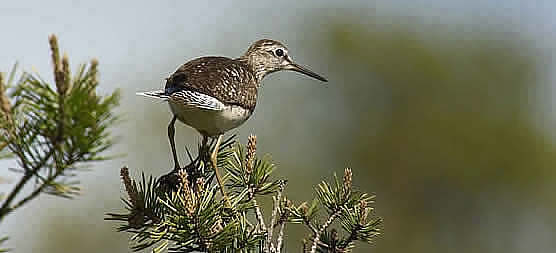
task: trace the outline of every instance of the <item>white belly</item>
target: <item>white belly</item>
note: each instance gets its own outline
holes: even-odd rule
[[[216,136],[224,133],[241,125],[250,117],[251,113],[250,111],[238,106],[234,105],[225,106],[224,110],[217,110],[203,109],[198,107],[185,105],[181,103],[177,103],[169,100],[170,109],[177,117],[181,122],[194,128],[204,135],[211,136]]]

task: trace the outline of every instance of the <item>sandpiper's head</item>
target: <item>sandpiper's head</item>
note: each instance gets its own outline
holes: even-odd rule
[[[252,44],[247,51],[241,58],[242,59],[246,60],[256,74],[257,79],[261,80],[265,76],[270,73],[283,70],[290,70],[302,73],[321,81],[328,82],[325,78],[295,63],[292,59],[288,52],[288,49],[281,43],[277,41],[266,39],[262,39]]]

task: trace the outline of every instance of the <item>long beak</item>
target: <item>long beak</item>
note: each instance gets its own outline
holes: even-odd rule
[[[291,62],[288,66],[288,70],[290,70],[298,72],[314,78],[324,82],[328,82],[328,80],[312,71],[306,68],[295,63]]]

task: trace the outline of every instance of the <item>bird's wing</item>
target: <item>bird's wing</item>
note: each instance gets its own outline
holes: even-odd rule
[[[167,95],[186,90],[193,91],[213,97],[225,104],[232,104],[241,106],[245,108],[253,109],[256,103],[257,85],[255,77],[244,63],[224,57],[202,57],[190,61],[181,66],[178,70],[167,79],[165,90]]]
[[[161,99],[165,101],[168,100],[169,96],[167,95],[166,94],[164,90],[155,90],[153,91],[141,92],[137,92],[136,95],[137,95],[154,98]]]
[[[187,106],[192,106],[198,108],[209,110],[218,111],[225,109],[226,105],[216,98],[195,91],[187,90],[183,90],[172,93],[168,98],[173,101]]]

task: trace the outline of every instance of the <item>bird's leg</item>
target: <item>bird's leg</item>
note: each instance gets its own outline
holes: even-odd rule
[[[173,156],[174,164],[174,170],[176,171],[180,169],[180,167],[176,151],[175,142],[175,137],[174,139],[175,133],[175,123],[177,118],[178,117],[174,116],[168,126],[168,135],[171,146]]]
[[[217,156],[222,137],[222,135],[218,135],[216,143],[215,146],[211,155],[211,160],[215,173],[220,189],[221,193],[225,199],[225,200],[230,208],[231,204],[229,199],[227,195],[224,190],[223,183],[222,179],[219,173],[217,165]]]
[[[200,157],[202,161],[206,161],[205,159],[209,157],[210,147],[209,149],[208,140],[210,138],[206,137],[208,136],[202,135],[202,140],[200,149],[199,153],[199,157]]]
[[[208,139],[210,138],[203,134],[201,134],[202,138],[201,144],[198,151],[198,155],[195,161],[201,161],[204,163],[209,162],[209,155],[210,149],[208,145]],[[205,169],[204,171],[205,166],[203,166],[199,168],[201,168],[201,171],[195,171],[198,173],[203,176],[205,175]],[[195,167],[198,168],[198,166]]]

